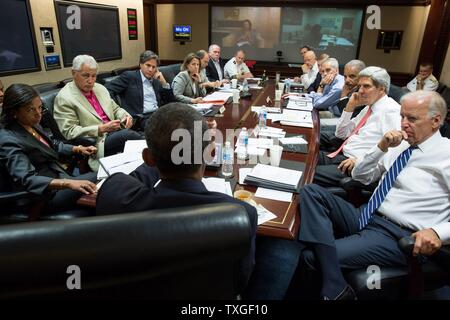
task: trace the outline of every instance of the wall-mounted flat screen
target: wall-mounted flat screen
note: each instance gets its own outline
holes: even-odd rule
[[[29,1],[27,0],[2,0],[0,4],[0,76],[30,72],[41,70],[36,41]]]
[[[189,25],[174,25],[173,28],[173,40],[176,41],[191,41],[191,26]]]
[[[114,6],[99,5],[81,2],[54,0],[57,18],[64,65],[66,67],[71,66],[74,57],[80,54],[87,54],[92,56],[98,61],[105,61],[118,59],[122,58],[119,16],[118,8]]]
[[[211,6],[211,43],[219,44],[222,48],[222,55],[226,58],[232,57],[237,49],[244,49],[247,53],[247,59],[265,61],[277,61],[277,51],[282,51],[284,62],[302,62],[302,58],[299,54],[299,48],[304,45],[312,47],[317,54],[326,53],[335,58],[342,64],[357,57],[359,40],[361,35],[364,8],[323,8],[301,7],[259,7]]]

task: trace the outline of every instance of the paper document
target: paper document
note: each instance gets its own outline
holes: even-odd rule
[[[259,187],[256,192],[254,196],[256,197],[270,199],[285,202],[291,202],[293,193],[275,190]]]
[[[147,148],[147,145],[146,140],[126,140],[124,148],[123,153],[137,153],[141,155],[144,148]]]
[[[248,173],[252,171],[254,169],[252,168],[240,168],[239,171],[239,184],[245,184],[244,181],[244,180]]]
[[[208,177],[210,178],[203,178],[202,181],[208,191],[213,192],[218,192],[233,196],[232,193],[230,182],[222,178]]]
[[[258,217],[257,224],[260,225],[266,222],[276,218],[277,216],[271,212],[261,205],[257,205],[257,208],[256,206]]]
[[[279,141],[283,144],[308,144],[308,143],[305,139],[300,136],[295,137],[281,138]]]
[[[272,139],[264,138],[249,138],[248,141],[248,146],[250,147],[254,146],[258,148],[268,149],[273,145],[273,141]]]
[[[265,154],[266,150],[265,148],[259,148],[256,146],[250,146],[250,144],[247,148],[247,154],[250,155],[262,156]],[[238,154],[242,147],[243,148],[245,147],[239,146],[235,148],[235,153]]]
[[[204,97],[203,98],[203,102],[219,103],[220,101],[222,105],[223,104],[226,103],[228,99],[232,97],[233,93],[232,92],[216,91],[211,94]]]
[[[99,180],[107,177],[115,173],[121,172],[126,174],[130,173],[143,163],[142,154],[135,152],[129,153],[122,153],[106,157],[99,159],[100,167],[97,176]]]

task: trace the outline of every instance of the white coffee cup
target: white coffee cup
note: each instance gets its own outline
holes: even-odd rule
[[[284,89],[284,83],[283,82],[279,82],[278,85],[278,89],[282,91],[283,93]]]
[[[235,89],[234,91],[233,89],[233,103],[239,103],[239,97],[240,99],[239,90]]]
[[[283,149],[283,147],[278,145],[272,145],[270,148],[270,164],[273,166],[279,166]]]
[[[231,82],[231,87],[232,89],[236,89],[237,87],[237,79],[232,79]]]
[[[280,101],[281,99],[282,94],[282,90],[275,90],[275,101]]]

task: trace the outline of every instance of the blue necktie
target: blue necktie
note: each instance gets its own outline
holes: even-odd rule
[[[389,191],[393,185],[398,175],[401,171],[406,165],[411,155],[413,149],[417,149],[417,146],[411,146],[400,154],[394,162],[369,200],[366,206],[361,209],[361,213],[359,217],[359,230],[362,230],[370,221],[374,213],[380,206],[384,200]]]

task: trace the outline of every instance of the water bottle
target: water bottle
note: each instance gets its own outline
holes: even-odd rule
[[[267,123],[267,109],[265,105],[263,105],[259,113],[259,127],[261,128],[265,128]]]
[[[285,81],[285,92],[288,93],[290,92],[290,84],[291,80],[288,78],[286,78]]]
[[[245,93],[249,91],[248,82],[246,78],[243,80],[243,92]]]
[[[229,141],[225,142],[225,147],[223,152],[222,171],[222,175],[225,177],[229,177],[233,175],[233,149],[232,149]]]
[[[238,159],[245,160],[247,157],[248,137],[247,127],[243,127],[239,135],[238,142],[238,151],[237,155]]]

